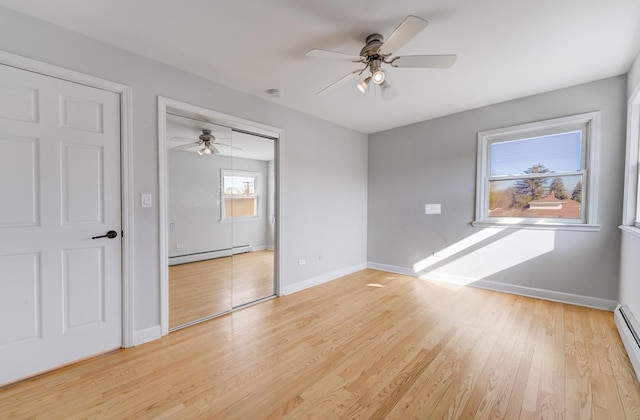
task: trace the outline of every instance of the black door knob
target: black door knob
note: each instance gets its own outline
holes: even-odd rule
[[[113,230],[109,231],[104,235],[92,237],[92,239],[105,238],[105,237],[108,238],[112,239],[117,237],[117,232]]]

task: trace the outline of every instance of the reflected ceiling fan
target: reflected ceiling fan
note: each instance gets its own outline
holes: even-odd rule
[[[223,146],[235,149],[242,150],[242,148],[214,141],[217,139],[211,133],[213,132],[209,129],[202,129],[202,134],[199,136],[197,141],[193,142],[192,138],[180,137],[173,137],[169,140],[188,140],[192,141],[191,143],[175,146],[170,149],[175,150],[189,149],[198,146],[204,146],[196,152],[200,155],[212,155],[221,153],[214,145]]]
[[[413,38],[428,25],[427,20],[410,15],[391,33],[385,42],[382,35],[375,33],[368,36],[359,56],[338,52],[319,49],[313,49],[307,52],[305,56],[318,58],[345,60],[364,64],[364,67],[351,72],[337,81],[318,92],[317,95],[325,95],[344,83],[369,70],[367,77],[356,85],[359,91],[363,93],[367,92],[371,83],[379,87],[385,100],[393,97],[391,86],[388,82],[383,66],[387,65],[398,68],[450,68],[455,62],[457,58],[456,54],[438,55],[421,55],[393,56],[393,53]]]

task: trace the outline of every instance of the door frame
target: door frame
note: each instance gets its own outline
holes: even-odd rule
[[[120,98],[120,142],[121,149],[120,156],[121,178],[121,226],[123,234],[121,238],[122,242],[121,281],[122,291],[121,301],[122,309],[122,347],[125,348],[134,346],[133,301],[133,179],[132,104],[132,92],[129,86],[32,59],[0,50],[0,64],[91,87],[118,94]]]
[[[168,196],[167,192],[168,184],[166,116],[168,112],[182,116],[265,136],[274,138],[276,142],[276,153],[275,182],[276,186],[275,203],[275,227],[274,231],[275,241],[274,247],[276,256],[274,273],[275,277],[275,293],[278,297],[283,295],[281,270],[282,264],[282,248],[281,244],[283,208],[282,204],[283,190],[283,182],[284,130],[271,126],[165,97],[158,96],[158,140],[159,200],[160,224],[159,228],[160,248],[160,292],[161,332],[163,336],[169,334],[169,318],[168,233]]]

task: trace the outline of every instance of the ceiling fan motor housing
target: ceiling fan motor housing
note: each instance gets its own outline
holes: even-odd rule
[[[366,44],[360,52],[360,56],[366,58],[373,56],[378,55],[379,50],[383,44],[384,39],[382,35],[376,33],[369,35],[366,39]]]

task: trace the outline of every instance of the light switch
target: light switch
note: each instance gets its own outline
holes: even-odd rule
[[[441,214],[441,204],[425,204],[425,214]]]
[[[145,207],[147,208],[152,207],[152,195],[147,193],[143,193],[142,195],[141,193],[141,207]]]

